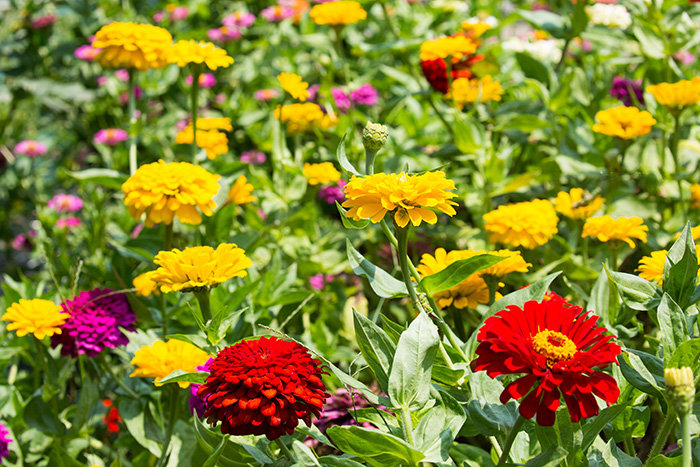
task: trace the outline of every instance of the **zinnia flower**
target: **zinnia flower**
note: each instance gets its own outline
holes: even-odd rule
[[[459,78],[454,81],[451,95],[460,109],[464,107],[465,104],[469,104],[477,102],[487,102],[493,100],[500,101],[503,90],[499,82],[493,81],[490,74],[480,79],[475,79]]]
[[[328,185],[323,187],[319,190],[318,197],[328,204],[334,204],[337,200],[337,202],[341,202],[345,201],[344,188],[348,183],[343,180],[337,180],[337,186]]]
[[[367,13],[357,1],[336,1],[327,3],[316,5],[311,9],[310,16],[316,24],[321,25],[341,26],[354,23],[366,19]]]
[[[307,89],[309,85],[302,80],[301,76],[291,73],[280,73],[277,78],[283,89],[287,92],[294,98],[303,102],[307,100],[309,94]]]
[[[203,73],[199,75],[198,82],[200,87],[205,88],[209,88],[213,87],[217,83],[216,79],[214,75],[210,73]],[[188,86],[192,86],[194,77],[192,75],[188,75],[185,80],[185,81]]]
[[[643,91],[641,87],[642,80],[634,80],[619,76],[616,76],[613,81],[612,87],[610,93],[614,97],[623,102],[624,105],[628,107],[636,105],[631,96],[634,95],[639,105],[644,105],[644,100]]]
[[[75,50],[73,56],[81,60],[92,62],[101,51],[101,49],[93,47],[93,46],[88,44],[79,47]]]
[[[234,244],[221,243],[216,250],[208,246],[189,247],[182,250],[160,251],[153,260],[160,267],[152,273],[151,278],[160,288],[161,292],[183,291],[187,292],[207,287],[214,287],[234,277],[246,277],[247,273],[245,269],[252,266],[252,261],[245,255],[245,251]]]
[[[558,217],[550,201],[537,199],[530,202],[523,202],[499,206],[496,210],[483,215],[485,222],[485,230],[489,233],[488,238],[491,243],[501,243],[513,247],[521,246],[527,249],[532,249],[545,244],[558,232]]]
[[[231,188],[227,196],[227,202],[239,205],[254,201],[258,198],[251,195],[254,189],[252,184],[247,183],[247,177],[243,176],[240,176],[231,187]]]
[[[207,31],[207,37],[212,41],[221,42],[225,43],[231,41],[236,40],[242,37],[240,30],[236,27],[230,27],[222,26],[222,27],[211,29]]]
[[[303,167],[303,172],[310,185],[326,184],[339,181],[341,174],[330,161],[316,164],[305,163]]]
[[[352,107],[352,103],[346,93],[343,89],[336,87],[332,87],[331,92],[336,106],[341,113],[348,113],[346,111]]]
[[[262,101],[268,101],[280,96],[280,92],[276,89],[262,89],[254,92],[254,99]]]
[[[61,355],[75,358],[79,355],[83,354],[89,357],[95,357],[106,348],[113,348],[129,344],[129,340],[120,328],[131,332],[135,331],[136,316],[132,310],[124,293],[117,293],[113,290],[96,288],[81,293],[72,300],[67,300],[62,306],[63,311],[69,318],[61,327],[64,332],[51,336],[51,344],[54,349],[62,344]]]
[[[94,142],[100,144],[104,144],[108,145],[113,146],[119,143],[128,139],[129,137],[128,133],[122,129],[102,129],[97,132],[94,136]]]
[[[377,90],[370,84],[366,83],[359,88],[350,92],[349,96],[352,101],[359,105],[363,105],[372,106],[377,104],[379,99],[379,94]]]
[[[630,13],[623,5],[615,4],[594,3],[585,7],[586,13],[592,25],[600,25],[612,28],[626,29],[631,25],[632,21]]]
[[[657,281],[661,286],[663,279],[663,274],[665,262],[668,252],[667,250],[652,251],[650,256],[644,256],[639,262],[639,266],[636,272],[639,272],[639,276],[650,281]]]
[[[47,150],[47,146],[45,144],[32,140],[24,140],[17,144],[14,149],[14,152],[18,154],[26,155],[30,157],[34,157],[38,155],[42,155],[46,154]]]
[[[103,405],[107,408],[107,412],[103,418],[102,421],[106,426],[108,433],[118,433],[120,428],[120,424],[124,422],[117,408],[110,399],[103,399],[102,401]]]
[[[181,68],[191,63],[196,64],[203,64],[211,70],[215,70],[221,67],[225,68],[234,63],[234,59],[228,55],[224,49],[217,48],[213,43],[207,42],[198,42],[194,40],[186,41],[182,40],[173,45],[167,56],[168,63],[175,63]]]
[[[168,63],[166,57],[170,52],[172,45],[172,37],[167,30],[153,25],[116,22],[102,27],[96,34],[92,46],[103,50],[95,57],[103,67],[120,68],[118,67],[135,68],[141,71],[152,69],[164,68]]]
[[[165,342],[157,340],[150,346],[144,346],[136,351],[131,363],[137,367],[130,375],[130,377],[155,377],[155,386],[163,386],[158,382],[176,370],[181,370],[191,373],[196,372],[196,367],[204,364],[211,357],[206,352],[191,344],[177,339],[171,339]],[[186,388],[191,384],[188,382],[177,382],[181,388]]]
[[[318,104],[307,102],[305,103],[298,103],[277,107],[274,112],[274,116],[279,120],[286,124],[288,133],[295,134],[301,132],[309,131],[315,128],[325,130],[336,125],[337,119],[326,114]]]
[[[229,27],[241,27],[245,28],[251,26],[255,21],[255,17],[252,13],[240,12],[235,12],[227,16],[222,19],[222,25]]]
[[[674,83],[661,83],[657,85],[649,85],[646,89],[656,100],[660,104],[665,106],[670,109],[679,110],[692,105],[697,104],[700,100],[700,77],[695,77],[690,80],[684,80]]]
[[[559,192],[554,202],[556,211],[569,218],[579,220],[586,219],[602,208],[605,199],[599,195],[593,196],[584,192],[583,188],[573,188],[568,192]]]
[[[283,20],[292,17],[295,11],[290,8],[285,6],[278,6],[271,6],[266,8],[261,11],[260,15],[270,22],[279,22]]]
[[[71,229],[78,226],[82,225],[81,220],[76,217],[70,216],[72,217],[67,217],[58,219],[56,223],[56,227],[60,229],[65,229],[69,228]]]
[[[235,435],[264,435],[270,440],[274,440],[286,434],[292,434],[300,419],[310,426],[312,416],[319,417],[326,397],[325,387],[321,379],[321,361],[311,358],[306,348],[294,342],[262,337],[256,339],[246,340],[221,350],[210,366],[210,373],[205,384],[201,386],[198,392],[199,397],[204,400],[206,408],[204,415],[210,424],[215,425],[221,422],[221,433]]]
[[[159,294],[156,282],[152,278],[154,271],[151,271],[141,274],[133,279],[133,285],[136,290],[136,295],[141,296],[149,296],[154,293],[157,295]]]
[[[225,133],[215,129],[207,130],[200,128],[198,119],[197,140],[197,146],[205,151],[208,159],[213,160],[220,155],[228,152],[228,138]],[[176,144],[192,144],[194,135],[193,126],[190,124],[183,130],[176,134]]]
[[[263,164],[266,160],[266,156],[263,152],[255,150],[250,150],[242,153],[240,157],[240,161],[245,163],[249,163],[253,165],[258,165]]]
[[[4,425],[0,423],[0,464],[3,458],[9,456],[9,443],[13,441],[9,436],[10,433]]]
[[[490,255],[506,258],[491,266],[478,272],[479,275],[484,276],[493,276],[498,278],[502,278],[514,272],[527,272],[532,265],[531,263],[527,263],[522,256],[520,251],[514,251],[506,249],[500,249],[502,250],[478,252],[482,254],[486,253]]]
[[[437,171],[416,175],[408,175],[403,172],[399,174],[386,174],[382,173],[361,177],[353,176],[345,188],[345,193],[347,200],[342,205],[348,209],[346,216],[355,220],[369,219],[374,223],[379,223],[387,212],[394,212],[394,220],[399,227],[404,228],[410,222],[417,227],[424,221],[430,224],[435,224],[438,220],[433,208],[450,216],[457,214],[454,207],[458,204],[450,200],[458,195],[449,191],[455,189],[454,182],[445,178],[444,172]]]
[[[62,333],[61,327],[69,317],[60,307],[51,301],[42,299],[34,299],[30,300],[20,299],[17,303],[13,303],[0,318],[0,320],[8,321],[7,330],[10,331],[16,330],[17,336],[22,337],[28,334],[33,334],[36,338],[40,340],[47,336],[51,336]]]
[[[614,378],[600,370],[613,363],[621,352],[620,346],[612,342],[613,336],[604,334],[608,330],[597,324],[598,317],[575,306],[566,307],[560,301],[550,300],[541,302],[527,301],[522,309],[512,304],[486,320],[477,336],[479,344],[475,352],[478,356],[471,364],[472,371],[486,371],[489,377],[494,378],[503,375],[525,374],[506,386],[500,397],[503,405],[510,400],[523,398],[519,407],[520,414],[529,420],[537,414],[537,423],[542,426],[552,426],[556,418],[555,413],[563,397],[573,423],[596,415],[600,412],[594,395],[604,400],[608,405],[616,402],[620,393]]]
[[[83,201],[77,196],[69,194],[59,193],[54,196],[48,203],[47,206],[57,212],[62,213],[72,212],[76,212],[82,209],[83,205]]]
[[[631,249],[636,247],[632,239],[635,238],[646,244],[648,227],[643,224],[643,220],[639,217],[622,217],[615,219],[608,215],[599,217],[591,217],[587,219],[582,232],[582,237],[595,237],[602,242],[607,242],[613,240],[625,241]]]
[[[657,122],[650,113],[644,110],[640,111],[637,107],[629,107],[621,106],[600,111],[596,115],[596,119],[599,123],[594,124],[592,128],[595,132],[617,137],[627,140],[636,138],[647,134],[651,131],[651,127]]]
[[[201,223],[202,218],[198,208],[207,216],[213,215],[212,209],[217,205],[212,199],[219,189],[218,180],[220,176],[209,173],[203,167],[184,162],[174,162],[167,164],[161,160],[157,162],[140,166],[137,170],[122,186],[122,190],[125,196],[124,201],[131,215],[136,221],[146,212],[145,224],[148,228],[157,223],[171,224],[175,216],[183,223],[197,225]]]
[[[474,53],[477,48],[477,43],[461,34],[456,34],[458,35],[437,38],[437,39],[424,42],[421,46],[420,53],[420,60],[425,61],[449,58],[458,61],[464,57]]]

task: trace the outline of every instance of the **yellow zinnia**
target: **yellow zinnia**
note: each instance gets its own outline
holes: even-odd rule
[[[605,200],[599,195],[592,197],[584,192],[583,188],[573,188],[568,192],[559,192],[554,202],[556,211],[569,218],[578,220],[585,219],[591,216],[601,208]]]
[[[595,132],[628,140],[636,138],[647,134],[651,131],[651,127],[657,122],[650,113],[644,110],[640,111],[637,107],[629,107],[622,106],[599,111],[596,115],[596,119],[599,123],[594,124],[592,128]]]
[[[17,336],[22,337],[28,334],[33,334],[36,338],[40,340],[47,336],[51,336],[62,333],[61,326],[69,319],[69,314],[62,312],[62,308],[51,301],[42,299],[34,299],[30,300],[20,299],[17,303],[13,303],[0,318],[0,320],[8,321],[7,330],[10,331],[16,330]]]
[[[484,253],[505,258],[494,265],[479,272],[478,274],[482,276],[490,275],[495,277],[502,278],[511,273],[516,272],[527,272],[532,265],[531,263],[527,263],[522,256],[520,251],[515,251],[504,249],[485,252],[479,252],[480,254]]]
[[[305,163],[303,167],[303,172],[310,185],[327,184],[339,181],[341,176],[340,172],[337,170],[331,162],[322,162],[324,163],[313,164]]]
[[[227,202],[239,205],[245,204],[256,200],[257,198],[251,195],[254,189],[252,184],[247,183],[247,177],[242,175],[236,181],[231,187],[227,196]]]
[[[232,131],[233,129],[230,118],[220,117],[202,117],[197,119],[197,130],[219,130]],[[187,126],[192,127],[192,122],[189,122]]]
[[[639,272],[639,276],[650,281],[658,281],[659,285],[662,285],[663,274],[665,262],[668,252],[667,250],[652,251],[650,255],[643,257],[639,262],[639,266],[636,272]]]
[[[656,100],[660,104],[672,109],[681,109],[696,104],[700,101],[700,77],[695,77],[690,80],[684,80],[674,83],[661,83],[657,85],[649,85],[646,89]]]
[[[477,44],[472,40],[460,34],[455,36],[441,37],[434,40],[426,41],[422,43],[420,51],[420,60],[425,61],[429,60],[444,59],[451,57],[453,61],[461,60],[464,56],[476,52],[477,48]]]
[[[369,219],[374,223],[379,223],[387,212],[394,212],[394,220],[399,227],[404,228],[410,222],[415,226],[419,226],[423,220],[431,225],[437,223],[437,216],[433,209],[440,211],[451,216],[456,214],[454,208],[457,204],[449,199],[458,196],[448,190],[455,190],[454,182],[445,178],[444,172],[437,171],[416,175],[408,175],[403,172],[399,174],[386,174],[382,173],[361,177],[353,176],[345,188],[345,194],[347,199],[342,205],[348,209],[346,216],[355,220]]]
[[[279,106],[274,110],[274,115],[277,119],[286,124],[287,131],[292,134],[309,131],[317,128],[325,130],[333,126],[337,123],[337,119],[324,113],[320,106],[314,103],[296,103],[291,105]]]
[[[191,344],[177,339],[171,339],[165,342],[156,340],[151,346],[143,346],[136,351],[131,363],[137,367],[130,375],[130,377],[155,377],[155,386],[163,386],[158,382],[176,370],[182,370],[189,373],[197,372],[196,367],[204,365],[211,356],[206,352]],[[181,388],[189,388],[190,382],[177,382]]]
[[[197,137],[197,147],[203,149],[210,160],[214,160],[220,155],[228,152],[228,138],[225,134],[215,129],[209,130],[199,129],[199,124],[198,122]],[[193,127],[190,125],[176,135],[176,144],[193,144]]]
[[[172,46],[167,58],[169,63],[177,63],[178,67],[183,67],[191,63],[196,64],[203,64],[211,70],[215,70],[220,67],[227,67],[234,63],[234,59],[228,55],[224,49],[217,48],[212,42],[198,42],[194,40],[185,41],[181,40]]]
[[[503,90],[499,82],[493,81],[490,75],[480,79],[475,79],[459,78],[453,81],[453,85],[451,95],[459,108],[463,108],[465,104],[480,102],[487,102],[493,100],[500,101]]]
[[[591,217],[587,219],[582,232],[582,237],[595,237],[602,242],[607,242],[613,240],[618,240],[626,242],[630,248],[634,248],[635,244],[631,239],[636,238],[646,244],[648,227],[643,224],[643,220],[639,217],[622,217],[615,219],[608,215],[599,217]]]
[[[175,291],[187,292],[207,287],[214,287],[234,277],[247,277],[246,269],[252,266],[252,261],[245,255],[245,251],[234,244],[223,243],[218,246],[216,250],[208,246],[189,247],[182,250],[162,251],[157,254],[153,261],[160,267],[150,276],[164,293]]]
[[[485,229],[488,233],[490,243],[502,243],[509,246],[516,247],[522,246],[527,249],[532,249],[545,244],[558,232],[558,217],[550,201],[537,199],[529,202],[523,202],[499,206],[497,209],[484,215]]]
[[[309,85],[302,80],[301,76],[291,73],[281,73],[277,78],[283,89],[287,92],[294,98],[303,102],[307,100],[309,96],[309,93],[307,89]]]
[[[354,23],[366,19],[367,13],[357,1],[336,1],[316,5],[311,9],[310,16],[317,25],[323,25],[340,26]]]
[[[137,220],[146,212],[145,226],[150,227],[157,223],[171,224],[175,216],[183,223],[197,225],[201,223],[202,218],[198,209],[207,216],[214,214],[212,210],[216,205],[212,199],[219,189],[218,180],[220,176],[209,173],[203,167],[184,162],[174,162],[167,164],[160,159],[158,162],[142,165],[122,186],[122,190],[125,196],[124,201],[131,216]]]
[[[172,45],[172,37],[168,31],[162,28],[146,24],[115,22],[104,26],[95,35],[95,39],[92,44],[93,47],[103,49],[95,58],[102,66],[116,68],[133,68],[143,71],[165,67],[168,63],[167,56]]]
[[[133,279],[133,285],[136,290],[136,295],[141,296],[149,296],[154,293],[158,295],[157,285],[152,278],[154,271],[150,271],[145,273],[141,274]]]

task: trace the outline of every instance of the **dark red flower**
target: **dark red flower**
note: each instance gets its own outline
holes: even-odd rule
[[[270,441],[287,434],[292,434],[300,419],[310,426],[312,413],[318,419],[327,396],[321,376],[324,372],[319,367],[321,361],[312,358],[306,348],[294,342],[265,337],[257,339],[243,341],[220,351],[209,367],[210,373],[205,384],[200,387],[197,395],[206,403],[204,416],[214,427],[220,420],[222,433],[236,435],[265,435]]]
[[[443,59],[436,59],[434,60],[427,60],[421,61],[421,66],[423,74],[433,89],[444,94],[448,93],[449,87],[449,83],[447,77],[447,65]],[[473,76],[470,67],[475,63],[483,59],[483,55],[479,54],[469,56],[469,58],[453,64],[452,75],[452,79],[463,78],[470,78]]]
[[[555,413],[563,396],[573,422],[596,415],[600,412],[594,395],[611,404],[616,402],[620,393],[615,380],[611,376],[595,369],[602,369],[615,362],[622,349],[611,341],[615,336],[603,334],[608,330],[597,324],[598,317],[583,311],[581,307],[566,304],[561,300],[551,299],[540,302],[532,301],[526,302],[523,309],[512,305],[486,320],[477,337],[480,343],[476,350],[477,357],[471,364],[472,371],[486,371],[491,378],[506,374],[526,374],[507,386],[499,397],[502,403],[524,397],[519,408],[521,416],[530,419],[537,414],[537,423],[543,426],[552,426],[555,420]]]
[[[117,408],[113,406],[113,402],[108,399],[103,399],[102,402],[104,406],[108,408],[106,415],[102,418],[102,422],[106,424],[108,433],[117,433],[123,420]]]

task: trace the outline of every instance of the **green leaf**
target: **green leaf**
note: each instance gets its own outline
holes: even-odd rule
[[[398,437],[372,429],[353,426],[334,426],[328,429],[327,434],[338,448],[343,452],[358,457],[374,467],[394,467],[400,465],[416,466],[426,456]]]
[[[123,183],[127,180],[128,176],[119,172],[114,170],[93,168],[77,172],[73,172],[63,169],[63,173],[72,178],[84,182],[91,183],[115,189],[120,189]]]
[[[626,380],[633,386],[646,393],[656,397],[659,401],[665,414],[667,406],[665,394],[664,371],[664,367],[663,363],[659,358],[642,351],[627,349],[618,358],[621,371]]]
[[[517,13],[526,21],[534,25],[537,29],[541,29],[546,31],[556,38],[564,38],[566,35],[569,27],[568,20],[564,17],[552,12],[544,10],[538,10],[534,11],[526,10],[518,10]]]
[[[429,295],[434,295],[439,292],[446,290],[459,284],[473,274],[489,267],[505,259],[504,257],[486,254],[482,254],[466,259],[456,261],[438,273],[428,276],[422,279],[421,284]]]
[[[607,444],[602,453],[602,463],[599,465],[606,467],[642,467],[642,463],[640,459],[630,456],[622,451],[617,446],[612,438]]]
[[[551,446],[549,449],[530,460],[525,465],[525,467],[559,467],[562,461],[567,457],[568,453],[566,450],[559,446]]]
[[[617,417],[626,409],[626,405],[614,405],[604,409],[589,422],[582,427],[583,433],[583,440],[581,449],[586,452],[593,443],[605,426]]]
[[[161,445],[151,437],[156,433],[146,432],[146,416],[147,412],[145,403],[134,400],[121,400],[118,405],[118,409],[121,416],[128,431],[137,442],[158,458],[161,454]]]
[[[359,463],[353,460],[346,458],[331,456],[324,456],[319,459],[322,466],[327,467],[364,467],[364,464]]]
[[[631,31],[640,43],[642,53],[651,58],[657,59],[661,59],[665,58],[665,47],[663,42],[649,26],[640,20],[636,20],[632,26]]]
[[[649,406],[637,406],[633,407],[626,407],[621,416],[614,417],[611,422],[613,430],[612,433],[613,439],[617,442],[623,442],[626,437],[642,437],[646,434],[650,419],[651,412]],[[607,410],[618,407],[617,405],[604,410]]]
[[[456,461],[458,466],[469,467],[494,467],[495,465],[489,454],[481,448],[465,444],[459,444],[455,443],[450,450],[451,457]]]
[[[647,467],[682,467],[683,464],[683,460],[682,456],[671,457],[667,457],[663,455],[657,455],[647,463]]]
[[[347,209],[346,211],[337,200],[335,204],[339,213],[344,227],[350,229],[362,229],[366,227],[370,223],[370,219],[362,219],[357,221],[351,218],[346,216]]]
[[[696,375],[700,372],[700,338],[696,338],[682,343],[674,352],[667,364],[667,368],[680,368],[686,366],[690,367]]]
[[[265,448],[259,450],[252,444],[256,441],[254,436],[238,436],[226,438],[218,432],[214,432],[204,426],[201,420],[197,417],[193,417],[194,429],[197,436],[198,443],[205,452],[210,455],[224,442],[223,450],[218,460],[217,465],[221,467],[246,467],[258,464],[266,465],[274,462],[264,453]]]
[[[483,126],[478,120],[458,113],[454,122],[455,144],[459,150],[464,154],[472,154],[487,144],[486,132]]]
[[[346,244],[348,260],[352,268],[355,273],[368,279],[373,290],[377,295],[383,298],[396,298],[405,296],[408,292],[404,283],[394,278],[389,274],[366,259],[353,247],[349,239],[346,239]]]
[[[654,284],[647,280],[634,275],[608,270],[606,266],[605,270],[610,280],[615,283],[621,298],[626,305],[634,310],[645,311],[656,308],[661,300],[661,292]]]
[[[213,345],[218,344],[224,337],[235,319],[249,308],[247,307],[231,314],[229,307],[224,307],[213,317],[207,329],[207,337],[209,342]]]
[[[431,368],[438,350],[439,338],[436,326],[425,313],[420,313],[401,336],[398,343],[391,368],[388,384],[388,394],[394,407],[401,407],[407,409],[422,409],[430,398],[431,378]]]
[[[71,421],[70,435],[76,435],[83,427],[83,426],[88,420],[91,411],[98,402],[100,395],[97,385],[93,381],[93,380],[86,376],[83,380],[76,410]]]
[[[65,426],[58,422],[58,414],[52,414],[53,409],[42,400],[41,395],[31,399],[24,410],[24,421],[28,426],[48,435],[62,435],[65,431]]]
[[[196,372],[192,373],[188,372],[178,369],[170,373],[170,374],[159,381],[159,384],[170,383],[186,382],[200,384],[204,384],[209,373],[205,372]]]
[[[464,410],[457,400],[445,392],[439,390],[435,405],[421,418],[414,432],[414,443],[425,456],[422,462],[433,462],[438,463],[448,460],[450,447],[466,419],[466,415]]]
[[[297,462],[294,467],[322,467],[312,450],[298,440],[294,440],[292,446]]]
[[[585,29],[588,24],[588,16],[585,10],[586,2],[577,2],[574,8],[574,12],[572,20],[572,28],[571,37],[576,37]]]
[[[402,333],[405,331],[406,327],[396,323],[384,315],[383,314],[379,316],[382,321],[383,325],[392,341],[397,344]]]
[[[348,133],[346,132],[343,136],[337,148],[336,152],[336,156],[342,168],[347,172],[353,175],[362,176],[362,174],[351,164],[347,158],[345,150],[345,141]]]
[[[366,362],[376,377],[380,387],[384,391],[388,390],[389,373],[396,349],[396,345],[382,329],[373,322],[353,309],[355,335],[359,347]]]
[[[515,56],[518,63],[525,76],[536,80],[548,86],[550,81],[548,69],[540,62],[527,53],[521,52],[516,52]]]
[[[468,402],[467,409],[470,420],[479,431],[479,433],[485,436],[496,436],[505,433],[507,429],[513,426],[518,416],[517,404],[511,401],[505,405],[500,403],[488,403],[481,400],[475,399]]]
[[[535,130],[539,129],[550,128],[551,124],[546,121],[541,119],[535,115],[510,113],[497,116],[495,123],[494,131],[516,130],[524,132],[528,134]]]
[[[688,333],[685,315],[681,309],[667,293],[664,293],[660,304],[658,308],[658,319],[661,332],[661,340],[664,351],[664,361],[668,362],[677,348],[688,339]]]
[[[215,467],[225,448],[228,441],[229,435],[224,435],[218,445],[214,449],[201,467]]]
[[[698,271],[698,263],[695,243],[690,229],[690,223],[688,223],[683,230],[680,236],[669,251],[665,261],[662,289],[669,294],[678,305],[683,309],[688,306],[690,299],[694,292]]]

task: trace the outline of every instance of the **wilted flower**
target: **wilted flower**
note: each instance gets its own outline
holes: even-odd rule
[[[276,89],[262,89],[254,92],[254,98],[258,100],[264,101],[268,101],[280,96],[280,91]]]
[[[672,110],[679,110],[692,105],[697,104],[700,100],[700,77],[695,77],[690,80],[684,80],[674,83],[661,83],[657,85],[649,85],[646,89],[656,100],[659,104],[663,105]]]
[[[84,45],[77,48],[74,52],[74,57],[78,58],[78,59],[92,62],[95,58],[101,51],[101,49],[93,47],[92,45]]]
[[[521,246],[527,249],[532,249],[545,244],[558,232],[558,217],[550,201],[537,199],[530,202],[523,202],[499,206],[497,209],[484,215],[485,229],[488,233],[489,242],[500,243],[513,247]]]
[[[599,123],[593,124],[593,131],[607,135],[613,136],[627,140],[632,139],[648,134],[651,130],[652,126],[657,123],[649,112],[633,107],[622,106],[599,111],[596,115],[596,119]]]
[[[34,157],[38,155],[42,155],[46,154],[47,150],[47,146],[45,144],[32,140],[24,140],[17,144],[14,149],[14,152],[18,154],[26,155],[30,157]]]
[[[555,210],[568,218],[579,220],[586,219],[602,208],[605,199],[599,195],[593,196],[584,192],[583,188],[573,188],[568,192],[559,192],[554,202]]]
[[[324,163],[313,164],[305,163],[303,169],[304,175],[308,180],[308,184],[313,185],[326,184],[339,181],[341,175],[331,162],[322,162]]]
[[[242,153],[240,157],[240,161],[245,163],[249,163],[253,165],[261,165],[266,161],[266,157],[264,153],[260,151],[254,150],[250,150]]]
[[[151,346],[144,346],[136,351],[131,363],[137,367],[130,375],[130,377],[155,377],[155,386],[163,386],[158,382],[176,370],[181,370],[191,373],[196,372],[196,367],[204,364],[211,357],[206,352],[191,344],[177,339],[171,339],[165,342],[156,340]],[[177,382],[181,388],[186,388],[191,384],[188,382]]]
[[[624,6],[617,4],[594,3],[585,7],[586,14],[587,14],[592,25],[601,25],[612,28],[626,29],[631,25],[632,21],[630,13]]]
[[[66,228],[70,229],[82,225],[82,221],[76,217],[71,216],[69,217],[61,218],[57,220],[56,225],[57,228],[62,229]]]
[[[641,87],[642,80],[634,80],[619,76],[616,76],[613,80],[613,82],[610,94],[614,97],[623,102],[625,106],[630,107],[636,105],[631,96],[634,95],[638,104],[640,105],[644,105],[644,98],[643,91]]]
[[[363,105],[372,106],[377,104],[379,99],[379,92],[370,84],[368,83],[363,85],[359,88],[355,90],[350,92],[349,96],[352,101],[359,105]]]
[[[143,71],[150,69],[164,68],[167,64],[166,55],[170,53],[170,49],[172,45],[172,37],[167,30],[153,25],[116,22],[103,26],[96,34],[92,46],[103,50],[95,57],[102,66],[116,68],[122,67],[133,68]]]
[[[227,202],[239,205],[242,205],[256,200],[257,198],[251,195],[254,189],[252,184],[247,183],[247,178],[242,175],[235,182],[231,187],[227,197]]]
[[[208,69],[215,70],[220,67],[226,68],[234,63],[234,59],[228,55],[224,49],[217,48],[215,45],[209,42],[198,42],[194,40],[182,40],[173,45],[167,56],[168,63],[175,63],[181,68],[189,64],[204,64]]]
[[[16,331],[18,337],[22,337],[28,334],[33,334],[36,338],[40,340],[47,336],[51,336],[62,333],[62,326],[69,317],[69,314],[63,312],[62,308],[51,301],[37,298],[31,300],[21,299],[6,309],[6,313],[1,316],[0,320],[10,322],[7,326],[8,331]]]
[[[340,26],[354,23],[366,19],[367,13],[357,1],[336,1],[313,6],[309,15],[317,25],[323,25]]]
[[[214,75],[210,73],[203,73],[199,75],[198,83],[200,87],[205,88],[209,88],[213,87],[217,83],[216,79]],[[185,81],[188,86],[192,86],[193,82],[193,75],[188,75],[185,80]]]
[[[48,203],[47,206],[57,212],[61,213],[72,212],[76,212],[82,209],[83,205],[83,201],[77,196],[69,194],[59,193],[54,196]]]
[[[291,73],[280,73],[277,78],[283,89],[287,92],[294,98],[303,102],[307,100],[308,96],[308,84],[302,80],[301,76]]]
[[[129,137],[128,133],[124,130],[120,129],[102,129],[97,132],[94,137],[94,142],[98,144],[104,144],[108,145],[113,146],[119,143],[119,142],[126,141]]]

